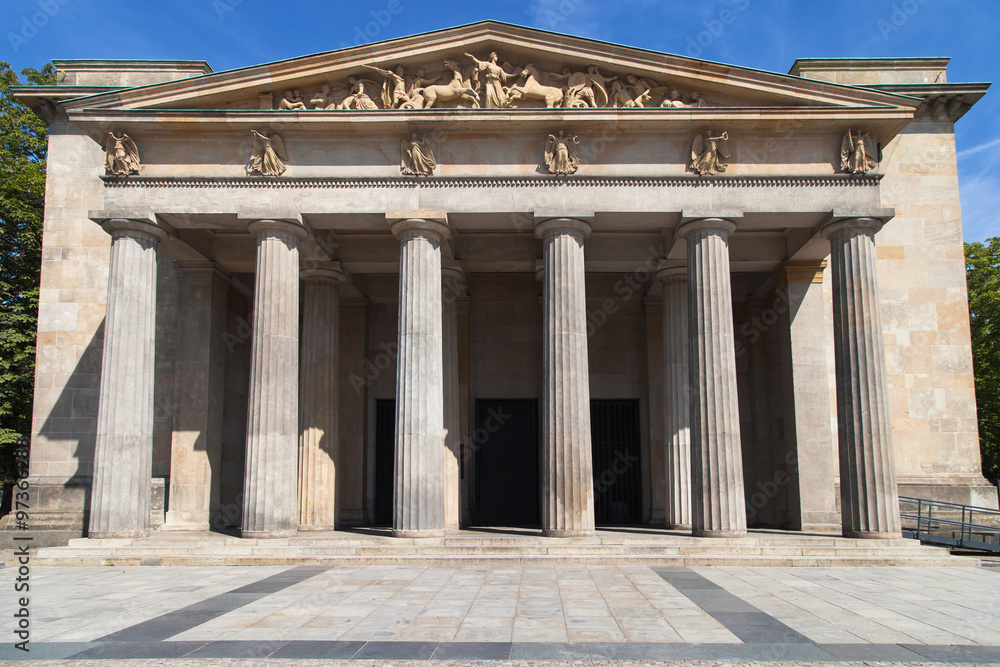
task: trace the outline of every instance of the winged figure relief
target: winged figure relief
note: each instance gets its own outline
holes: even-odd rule
[[[280,135],[274,134],[268,136],[260,131],[252,130],[252,150],[250,163],[247,167],[248,173],[258,173],[265,176],[279,176],[287,169],[285,164],[288,160]]]
[[[546,143],[544,155],[544,162],[549,171],[554,174],[568,174],[575,173],[579,167],[580,161],[578,148],[579,140],[578,136],[565,136],[564,132],[560,132],[558,136],[550,134]]]
[[[141,166],[140,159],[137,147],[133,140],[126,134],[116,135],[112,132],[108,132],[105,141],[106,163],[106,174],[125,176],[139,173]]]
[[[691,170],[700,175],[704,175],[714,172],[724,172],[728,165],[721,160],[732,157],[727,151],[726,143],[729,138],[727,131],[717,135],[710,131],[706,135],[698,134],[693,141],[691,152],[691,162],[689,166]]]
[[[417,140],[417,135],[413,134],[410,139],[404,139],[401,143],[401,173],[408,175],[426,176],[432,174],[437,165],[431,146],[426,136],[421,140]]]
[[[846,172],[855,174],[867,172],[874,168],[877,162],[877,146],[871,134],[860,130],[855,134],[849,129],[842,141],[841,148],[841,169]]]

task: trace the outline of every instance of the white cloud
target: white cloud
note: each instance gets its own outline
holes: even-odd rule
[[[991,172],[981,172],[974,174],[964,173],[960,179],[960,189],[964,240],[968,242],[982,241],[987,238],[1000,236],[1000,179]]]
[[[987,142],[958,152],[958,156],[960,159],[1000,145],[1000,138],[998,138]]]

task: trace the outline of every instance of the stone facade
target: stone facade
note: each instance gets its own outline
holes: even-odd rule
[[[945,83],[945,59],[802,60],[785,76],[731,67],[487,23],[216,75],[202,63],[64,61],[61,85],[17,92],[51,124],[30,473],[39,527],[123,536],[159,529],[239,528],[253,537],[380,523],[384,506],[396,535],[434,535],[458,525],[477,525],[502,498],[484,495],[486,484],[509,483],[510,494],[536,493],[519,521],[555,536],[584,535],[609,522],[667,524],[707,535],[732,535],[760,525],[871,536],[899,534],[896,493],[996,506],[996,491],[980,475],[953,125],[985,92],[985,86]],[[523,447],[538,479],[503,478],[505,462],[484,464],[498,446]],[[135,142],[140,173],[118,175],[108,131]],[[867,173],[843,173],[842,164],[858,164],[858,149],[877,164]],[[878,485],[859,484],[864,466],[880,471]],[[438,83],[413,84],[413,72],[424,68]],[[581,72],[556,85],[552,76],[564,67]]]

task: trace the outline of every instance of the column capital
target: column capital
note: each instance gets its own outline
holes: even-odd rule
[[[443,211],[421,210],[417,211],[387,211],[385,216],[392,232],[397,238],[401,240],[414,234],[429,236],[439,241],[451,238],[451,232],[448,224],[447,213]]]
[[[590,223],[578,218],[559,217],[557,218],[549,218],[536,223],[535,230],[536,236],[543,239],[547,238],[555,234],[564,233],[578,237],[582,240],[588,238],[592,229]]]
[[[696,219],[681,223],[676,230],[676,235],[680,238],[687,240],[689,236],[698,232],[713,233],[721,236],[726,239],[736,230],[737,223],[730,219],[719,217],[706,217]]]
[[[128,236],[134,238],[145,240],[155,245],[169,237],[168,233],[156,224],[154,217],[112,217],[106,218],[94,217],[93,213],[105,213],[92,211],[91,219],[99,223],[106,232],[113,237]]]
[[[348,279],[347,273],[342,267],[340,262],[334,261],[326,261],[324,262],[306,262],[300,269],[300,278],[304,283],[313,284],[326,284],[336,286]]]
[[[836,219],[825,225],[822,229],[822,233],[823,237],[829,240],[833,240],[843,235],[858,234],[873,235],[882,229],[885,223],[882,219],[871,217],[854,217],[848,218]]]
[[[665,285],[677,283],[686,283],[688,278],[688,270],[686,266],[682,265],[677,265],[669,266],[661,262],[658,266],[654,275],[656,279],[660,281]]]
[[[827,265],[826,260],[787,260],[782,262],[770,273],[776,288],[781,288],[790,283],[823,283],[823,272]]]
[[[308,231],[299,223],[285,219],[255,218],[247,226],[249,232],[256,238],[283,236],[294,240],[296,244],[308,236]]]

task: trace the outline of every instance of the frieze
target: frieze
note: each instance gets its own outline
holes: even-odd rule
[[[367,74],[346,76],[342,79],[329,82],[313,90],[286,89],[278,95],[266,93],[261,96],[261,108],[271,108],[277,96],[277,111],[359,110],[416,110],[446,107],[473,108],[643,108],[686,109],[714,106],[697,91],[681,91],[678,87],[632,73],[616,74],[602,72],[595,63],[584,67],[562,67],[559,73],[530,62],[517,65],[500,61],[497,52],[492,52],[485,58],[465,52],[466,64],[450,59],[413,69],[402,66],[364,64]]]

